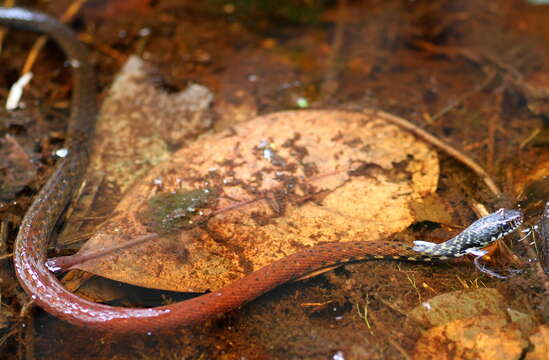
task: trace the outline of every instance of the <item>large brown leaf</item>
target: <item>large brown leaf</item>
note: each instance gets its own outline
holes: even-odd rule
[[[206,136],[177,152],[167,161],[158,165],[129,191],[118,205],[113,215],[78,253],[89,254],[104,248],[111,248],[151,232],[164,232],[160,238],[82,263],[74,267],[116,280],[146,287],[189,292],[198,292],[221,287],[250,272],[305,247],[329,241],[376,240],[408,227],[414,220],[410,203],[419,201],[436,189],[439,169],[436,152],[409,134],[382,120],[383,114],[369,115],[340,111],[289,111],[262,116],[223,132]]]

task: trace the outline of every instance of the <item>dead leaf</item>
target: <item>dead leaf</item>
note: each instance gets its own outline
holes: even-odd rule
[[[89,254],[104,248],[108,249],[157,229],[150,218],[149,201],[154,195],[209,190],[216,196],[195,206],[185,203],[179,208],[167,208],[164,218],[203,222],[201,226],[185,226],[186,230],[165,234],[159,239],[81,264],[76,267],[108,278],[140,286],[186,292],[200,292],[221,287],[257,269],[306,247],[329,241],[375,240],[404,229],[414,221],[410,201],[416,202],[436,190],[439,170],[436,152],[409,134],[373,115],[336,111],[290,111],[263,116],[220,133],[204,137],[176,153],[167,161],[157,166],[128,192],[118,205],[113,215],[83,247],[78,254]]]
[[[108,97],[103,104],[97,128],[90,168],[92,172],[100,171],[106,174],[106,181],[118,187],[122,194],[135,179],[145,174],[153,166],[169,158],[171,152],[170,148],[181,144],[195,137],[211,125],[211,116],[207,112],[214,96],[207,88],[194,83],[181,92],[169,93],[159,88],[154,79],[154,71],[145,64],[138,57],[132,56],[127,62],[111,86]]]
[[[434,297],[422,303],[409,312],[408,316],[413,320],[428,328],[445,324],[452,321],[480,315],[496,315],[502,317],[507,316],[507,307],[504,297],[495,289],[483,288],[472,290],[462,290],[445,293]]]
[[[495,315],[486,315],[470,318],[457,320],[428,330],[416,344],[413,355],[413,359],[424,360],[428,359],[445,360],[477,359],[481,360],[504,359],[509,360],[520,359],[529,342],[523,339],[519,329],[515,324],[511,324],[503,317]]]
[[[417,222],[426,221],[435,222],[441,224],[447,224],[445,225],[453,224],[452,211],[451,206],[446,203],[438,194],[434,193],[426,197],[416,204],[411,204],[412,208],[413,208],[415,217]]]
[[[155,80],[155,71],[136,56],[131,56],[115,79],[102,105],[96,130],[87,178],[88,184],[78,202],[78,206],[57,242],[63,244],[69,244],[81,238],[81,221],[73,220],[97,216],[97,211],[101,214],[113,209],[118,203],[121,196],[137,178],[144,176],[155,165],[169,158],[173,147],[178,147],[202,133],[211,125],[212,115],[209,109],[214,95],[206,87],[196,84],[192,84],[182,91],[170,93],[160,88]],[[92,181],[99,178],[100,184]],[[90,213],[92,208],[96,213]]]
[[[37,172],[37,168],[30,157],[14,137],[6,134],[4,138],[0,138],[0,200],[10,200],[14,198],[15,194],[35,178]]]
[[[530,337],[530,341],[533,346],[533,350],[526,354],[525,360],[545,360],[548,358],[549,350],[549,326],[545,325],[541,325],[538,331]]]

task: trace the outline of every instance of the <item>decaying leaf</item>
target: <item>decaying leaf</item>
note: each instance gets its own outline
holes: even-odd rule
[[[406,228],[414,221],[409,202],[417,202],[436,189],[439,169],[436,152],[409,134],[373,115],[336,111],[290,111],[263,116],[216,134],[205,136],[174,154],[169,160],[158,165],[126,194],[111,217],[78,253],[85,254],[113,247],[152,232],[161,233],[160,238],[82,263],[74,267],[112,279],[146,287],[188,292],[198,292],[221,287],[248,273],[303,248],[330,241],[375,240]]]
[[[168,92],[160,87],[155,78],[155,70],[136,56],[131,56],[127,61],[115,79],[101,107],[87,177],[88,183],[67,227],[57,241],[62,244],[72,243],[82,237],[81,221],[75,220],[98,216],[114,208],[122,196],[136,179],[143,176],[155,165],[169,158],[172,147],[177,147],[196,137],[210,127],[212,120],[212,115],[210,107],[213,97],[212,91],[203,86],[193,83],[180,92]],[[90,214],[90,208],[101,211]]]
[[[455,320],[481,315],[495,315],[506,318],[508,305],[502,295],[495,289],[483,288],[472,290],[462,290],[445,293],[434,297],[424,302],[409,312],[409,318],[427,328],[442,325]]]
[[[535,320],[528,314],[512,309],[498,290],[491,288],[478,288],[471,290],[462,290],[454,291],[438,295],[428,300],[423,302],[408,313],[408,319],[426,328],[443,325],[450,322],[461,319],[484,315],[493,315],[504,318],[507,318],[518,326],[524,335],[530,334],[535,327]]]
[[[495,315],[485,315],[476,317],[457,320],[431,329],[425,333],[417,343],[413,355],[413,359],[435,359],[439,360],[450,359],[477,359],[481,360],[504,359],[520,359],[529,342],[523,339],[519,329],[516,325],[508,322],[506,318]]]
[[[154,165],[169,158],[171,147],[181,144],[199,134],[211,125],[211,115],[207,111],[213,99],[213,94],[204,86],[193,84],[181,92],[169,93],[159,87],[151,74],[152,70],[137,57],[130,57],[111,86],[107,99],[103,103],[94,141],[94,149],[90,167],[92,171],[100,171],[106,173],[106,181],[114,184],[122,194],[136,178],[145,174]]]
[[[37,167],[26,152],[13,136],[7,135],[0,139],[0,200],[10,200],[26,185],[36,176],[37,171]]]
[[[549,352],[549,326],[545,325],[541,325],[538,330],[530,337],[530,341],[532,345],[533,349],[525,355],[525,360],[540,360],[547,359]]]

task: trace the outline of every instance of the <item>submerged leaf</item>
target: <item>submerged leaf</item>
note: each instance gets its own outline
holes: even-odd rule
[[[416,344],[412,359],[435,359],[439,360],[472,359],[486,360],[497,359],[520,359],[528,345],[517,326],[508,322],[506,318],[495,315],[485,315],[457,320],[428,330]]]
[[[142,286],[169,290],[191,292],[218,288],[274,261],[306,247],[329,241],[377,240],[404,229],[414,221],[412,205],[436,190],[438,178],[438,161],[436,152],[410,134],[384,121],[381,115],[369,115],[340,111],[316,111],[308,110],[277,113],[259,117],[223,132],[203,137],[157,166],[131,189],[118,205],[113,215],[79,252],[83,255],[102,249],[109,249],[153,231],[163,232],[160,238],[79,264],[77,268],[116,280]],[[198,206],[184,194],[199,194],[206,189],[212,190],[213,196],[196,200]],[[193,216],[182,204],[189,201],[196,212]],[[168,228],[150,226],[155,223],[169,223]],[[173,227],[170,219],[178,220]]]

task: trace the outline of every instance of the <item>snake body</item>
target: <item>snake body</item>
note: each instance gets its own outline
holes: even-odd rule
[[[0,24],[45,33],[52,37],[64,51],[72,65],[74,86],[67,144],[68,156],[58,163],[53,174],[38,194],[23,220],[15,243],[14,258],[16,273],[21,285],[37,305],[53,315],[76,325],[109,332],[147,332],[197,323],[234,309],[281,284],[301,277],[318,269],[346,262],[379,259],[418,261],[442,260],[463,255],[470,248],[480,248],[494,241],[502,235],[515,229],[522,220],[521,212],[511,210],[500,210],[474,223],[456,237],[441,244],[418,242],[413,246],[403,243],[384,241],[324,243],[298,252],[270,264],[219,290],[171,305],[152,308],[134,308],[114,307],[87,301],[66,290],[58,280],[46,267],[48,241],[54,227],[81,181],[88,162],[88,151],[97,114],[94,75],[88,60],[87,50],[76,39],[72,31],[48,15],[19,8],[0,8]]]

